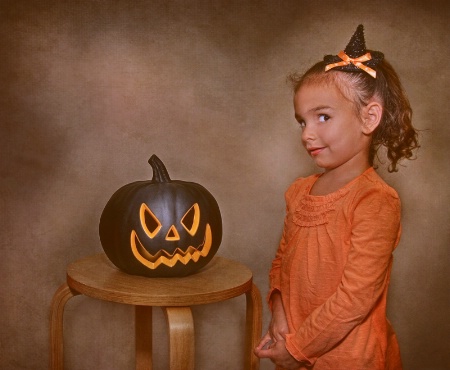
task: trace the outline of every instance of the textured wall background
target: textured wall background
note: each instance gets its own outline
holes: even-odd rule
[[[364,23],[368,47],[384,51],[401,76],[413,106],[416,126],[423,130],[420,157],[393,175],[379,168],[386,181],[396,187],[403,199],[404,233],[393,270],[389,314],[399,337],[406,369],[449,369],[449,224],[449,92],[448,5],[446,1],[380,1],[376,2],[334,1],[101,1],[5,1],[0,2],[0,132],[1,168],[0,191],[1,269],[0,368],[5,369],[46,369],[48,360],[48,322],[50,301],[57,287],[65,280],[65,265],[79,258],[101,252],[97,228],[102,209],[113,192],[125,183],[152,178],[147,159],[155,152],[165,163],[172,177],[202,183],[217,197],[224,218],[224,239],[218,255],[241,261],[253,269],[255,280],[265,297],[268,287],[267,274],[280,237],[284,212],[284,191],[294,178],[316,171],[302,149],[285,78],[290,71],[303,70],[325,54],[337,52],[345,46],[358,23]],[[133,369],[133,310],[129,307],[77,297],[69,302],[66,312],[66,364],[68,369]],[[195,308],[198,370],[239,369],[243,343],[244,301],[240,297],[225,303]],[[155,310],[156,369],[167,369],[165,324],[162,315]],[[272,369],[270,362],[262,361],[262,369]],[[264,331],[270,318],[265,307]]]

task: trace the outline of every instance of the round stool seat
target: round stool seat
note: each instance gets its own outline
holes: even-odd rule
[[[237,262],[220,257],[216,257],[199,272],[185,277],[151,278],[131,275],[121,271],[111,263],[104,253],[79,260],[69,265],[67,269],[67,284],[79,293],[98,299],[134,305],[159,306],[189,306],[217,302],[236,297],[250,290],[252,283],[252,272],[245,266]]]

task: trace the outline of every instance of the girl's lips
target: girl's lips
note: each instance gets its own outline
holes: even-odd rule
[[[325,147],[318,147],[316,148],[308,148],[308,152],[309,152],[311,156],[315,156],[319,154],[324,148]]]

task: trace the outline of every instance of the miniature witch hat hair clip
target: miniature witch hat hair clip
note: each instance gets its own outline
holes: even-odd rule
[[[374,78],[376,78],[376,71],[373,69],[384,59],[384,53],[377,51],[370,51],[366,50],[363,25],[359,25],[354,33],[345,49],[339,52],[338,55],[325,55],[324,60],[327,64],[325,68],[325,72],[331,69],[347,72],[366,72]]]

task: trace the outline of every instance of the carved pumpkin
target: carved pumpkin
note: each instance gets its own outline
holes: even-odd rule
[[[139,181],[128,184],[116,191],[106,205],[100,218],[99,233],[102,246],[107,256],[117,267],[130,274],[152,277],[162,277],[183,276],[193,273],[206,265],[218,250],[222,237],[222,223],[220,211],[216,201],[209,191],[197,183],[171,180],[163,162],[154,154],[149,161],[153,171],[152,181]]]

